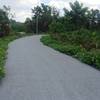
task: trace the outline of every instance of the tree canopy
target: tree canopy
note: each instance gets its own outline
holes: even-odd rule
[[[10,8],[5,6],[3,6],[2,10],[0,7],[0,32],[1,32],[0,36],[8,34],[10,31],[9,23],[10,21],[9,16],[9,12]]]
[[[71,9],[70,10],[65,8],[63,9],[64,13],[64,14],[65,15],[61,16],[58,9],[54,7],[52,7],[48,5],[43,4],[43,3],[39,6],[34,7],[32,10],[32,15],[33,15],[31,19],[30,20],[26,20],[26,27],[31,31],[36,32],[36,24],[38,19],[38,28],[39,32],[47,32],[49,29],[50,24],[54,25],[55,27],[56,25],[56,21],[57,23],[57,27],[59,22],[60,26],[62,23],[64,31],[79,30],[77,29],[84,28],[92,30],[96,30],[98,29],[99,31],[100,21],[100,11],[97,9],[91,9],[91,10],[87,7],[86,7],[81,3],[77,1],[73,2],[75,3],[69,3]],[[51,26],[50,29],[51,31]],[[54,24],[55,22],[55,26]]]

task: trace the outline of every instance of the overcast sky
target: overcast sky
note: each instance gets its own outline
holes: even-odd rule
[[[69,9],[69,2],[73,2],[77,0],[0,0],[0,7],[3,5],[10,6],[13,13],[15,13],[15,18],[14,19],[18,21],[23,22],[25,21],[26,17],[30,17],[31,19],[31,8],[35,8],[33,7],[39,4],[42,3],[43,3],[53,6],[57,7],[59,9],[63,9],[65,7]],[[78,1],[83,3],[84,5],[89,7],[92,8],[96,9],[96,8],[100,9],[100,0],[78,0]]]

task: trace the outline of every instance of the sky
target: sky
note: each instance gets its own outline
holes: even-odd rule
[[[10,6],[11,8],[11,12],[14,13],[15,13],[14,19],[17,21],[24,22],[27,17],[31,18],[32,14],[31,12],[31,8],[33,8],[37,5],[40,5],[42,3],[49,4],[47,5],[53,6],[59,9],[60,10],[62,10],[64,8],[70,9],[69,4],[69,2],[73,2],[77,0],[1,0],[0,1],[0,7],[4,6],[2,5]],[[96,9],[100,9],[100,0],[78,0],[80,2],[84,4],[84,6],[85,6]]]

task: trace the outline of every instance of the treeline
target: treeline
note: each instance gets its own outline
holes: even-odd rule
[[[63,10],[64,14],[65,15],[61,16],[59,11],[58,9],[54,7],[50,7],[49,5],[42,4],[39,6],[34,7],[32,10],[32,18],[26,18],[26,21],[23,23],[17,22],[8,17],[11,16],[10,12],[10,8],[5,6],[1,9],[0,10],[0,35],[5,34],[9,34],[11,30],[19,32],[19,31],[23,31],[31,33],[36,33],[36,26],[39,32],[39,33],[51,31],[51,33],[58,33],[71,31],[78,30],[82,28],[87,29],[93,31],[99,31],[100,29],[100,10],[98,9],[91,9],[91,10],[87,7],[86,7],[81,3],[80,3],[77,1],[73,2],[75,3],[71,3],[69,4],[71,9],[70,10],[65,8]]]
[[[50,31],[55,32],[62,32],[78,30],[78,29],[83,28],[94,31],[100,30],[100,10],[98,9],[91,9],[90,11],[88,7],[84,7],[84,5],[83,4],[78,2],[78,1],[73,2],[75,3],[70,3],[70,6],[71,10],[65,8],[63,9],[64,13],[64,16],[60,16],[59,10],[57,8],[51,7],[47,5],[43,4],[41,4],[41,6],[34,7],[34,9],[32,9],[32,11],[33,17],[31,19],[27,18],[25,22],[25,23],[27,30],[27,31],[36,33],[36,29],[37,17],[38,19],[38,28],[39,32],[46,32]]]
[[[49,29],[49,25],[54,21],[52,20],[57,20],[59,16],[59,11],[55,8],[53,6],[53,8],[47,5],[43,4],[41,4],[41,6],[34,7],[34,9],[32,9],[32,13],[33,15],[31,19],[27,18],[25,22],[25,23],[27,30],[27,31],[36,33],[36,28],[38,23],[38,31],[41,32],[47,32]]]

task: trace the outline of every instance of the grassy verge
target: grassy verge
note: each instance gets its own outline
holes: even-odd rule
[[[11,35],[0,38],[0,79],[4,77],[5,75],[5,69],[4,68],[6,56],[7,51],[9,42],[10,42],[21,37],[27,36],[25,35],[27,34],[14,33],[16,34],[11,34]]]
[[[64,44],[54,39],[50,36],[48,35],[49,36],[44,36],[41,38],[41,42],[43,42],[43,44],[44,44],[55,49],[56,50],[57,50],[68,55],[70,55],[74,57],[87,64],[91,65],[96,68],[99,69],[100,69],[100,50],[94,50],[88,51],[80,46],[78,45],[74,45],[73,43],[73,45],[69,43]]]

